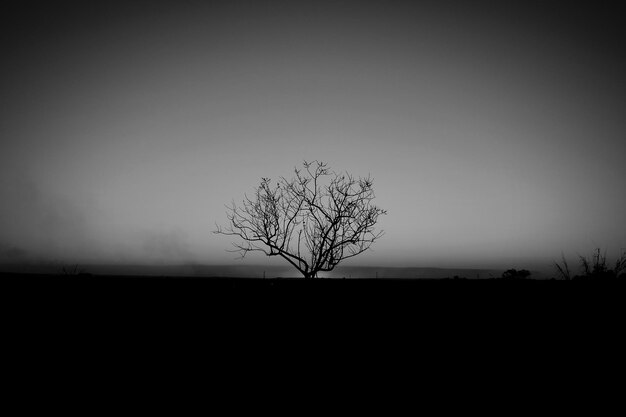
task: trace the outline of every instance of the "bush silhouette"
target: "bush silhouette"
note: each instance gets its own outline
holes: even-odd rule
[[[527,279],[531,274],[531,272],[527,270],[523,269],[518,271],[519,270],[514,269],[510,269],[502,273],[502,278],[507,279]]]
[[[606,251],[603,254],[600,248],[596,248],[593,252],[591,258],[580,255],[578,255],[579,258],[581,274],[572,277],[567,261],[562,254],[562,263],[555,262],[555,266],[560,276],[566,280],[601,280],[622,279],[626,278],[626,273],[622,273],[626,268],[626,250],[623,251],[620,257],[615,263],[613,269],[610,269],[607,262]]]

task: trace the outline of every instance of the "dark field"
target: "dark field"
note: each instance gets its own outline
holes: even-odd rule
[[[71,324],[77,329],[100,328],[113,320],[119,327],[140,331],[147,325],[174,328],[192,328],[195,335],[210,335],[218,328],[258,330],[281,323],[292,323],[295,329],[318,328],[322,322],[349,331],[353,326],[400,327],[399,331],[418,336],[427,328],[443,332],[455,329],[470,333],[475,326],[495,326],[496,330],[514,329],[530,331],[528,322],[549,329],[558,329],[565,323],[592,326],[622,317],[625,281],[510,280],[497,278],[479,279],[434,279],[354,278],[350,279],[256,278],[113,275],[80,275],[0,273],[0,301],[7,312],[7,322],[28,320],[29,325],[46,323],[46,328]]]
[[[245,299],[292,299],[325,302],[329,301],[335,304],[366,303],[368,308],[377,308],[378,300],[383,301],[390,296],[403,299],[410,304],[428,305],[435,306],[437,310],[448,304],[467,305],[491,298],[490,293],[500,293],[493,300],[501,301],[527,293],[546,298],[545,294],[571,287],[568,283],[558,281],[483,279],[449,278],[418,278],[317,278],[313,279],[295,278],[265,278],[203,277],[143,275],[54,274],[0,273],[0,286],[5,287],[5,295],[12,293],[27,297],[31,294],[45,299],[51,294],[62,299],[83,300],[90,297],[111,300],[123,300],[127,302],[152,302],[156,299],[189,299],[198,302],[208,301],[218,303],[228,300],[237,301],[243,294]]]
[[[494,285],[507,281],[499,278],[471,279],[462,277],[444,278],[395,278],[391,277],[383,278],[324,278],[306,279],[298,277],[258,278],[232,277],[169,276],[165,275],[130,275],[78,274],[73,275],[59,274],[37,274],[0,272],[0,280],[4,282],[25,283],[29,282],[42,284],[57,283],[107,283],[116,284],[131,283],[135,284],[180,283],[195,283],[199,285],[220,288],[270,288],[274,287],[287,288],[327,288],[390,287],[409,287],[442,286],[453,285],[458,286],[469,285],[473,286]],[[524,279],[526,280],[514,280],[522,285],[550,285],[551,280],[546,280]]]
[[[551,279],[512,279],[494,278],[474,279],[461,277],[445,278],[326,278],[305,279],[297,277],[287,278],[204,277],[192,276],[77,274],[73,275],[55,274],[0,273],[0,285],[42,292],[46,289],[76,291],[95,289],[103,293],[117,294],[147,292],[155,292],[167,294],[170,289],[172,293],[187,294],[193,297],[206,296],[213,296],[217,294],[284,294],[288,293],[326,297],[337,295],[350,295],[365,294],[376,297],[388,294],[403,297],[413,297],[427,303],[433,302],[428,297],[446,302],[455,299],[467,304],[492,299],[502,300],[508,297],[528,297],[532,298],[554,296],[555,300],[573,294],[592,294],[596,292],[614,292],[615,288],[626,288],[626,282],[621,280],[613,281],[567,281]]]

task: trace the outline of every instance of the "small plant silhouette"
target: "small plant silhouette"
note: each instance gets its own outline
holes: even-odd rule
[[[72,267],[67,266],[63,266],[62,269],[63,275],[69,276],[73,275],[77,275],[81,272],[82,272],[79,268],[78,264],[76,264]]]
[[[626,270],[626,250],[623,249],[621,254],[615,263],[614,267],[610,269],[607,262],[606,249],[603,254],[600,248],[596,248],[593,252],[590,259],[582,255],[578,255],[580,264],[581,275],[572,276],[571,271],[563,253],[561,264],[555,261],[555,267],[560,276],[566,280],[579,279],[609,279],[624,278],[625,274],[621,272]]]
[[[71,267],[67,266],[62,266],[62,271],[63,275],[68,276],[91,276],[91,274],[84,271],[86,270],[79,268],[79,264],[75,264],[75,265]]]

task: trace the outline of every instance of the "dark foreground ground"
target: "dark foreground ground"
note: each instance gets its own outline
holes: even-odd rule
[[[264,288],[307,289],[326,289],[391,288],[507,288],[543,288],[590,285],[597,286],[626,287],[626,280],[585,281],[567,281],[553,279],[518,279],[488,278],[480,279],[459,277],[449,278],[328,278],[306,279],[299,277],[253,278],[151,275],[115,275],[82,273],[78,274],[49,274],[0,272],[0,283],[22,285],[39,284],[44,285],[86,284],[109,285],[184,285],[191,284],[198,287],[220,289],[260,289]]]
[[[535,280],[531,279],[517,280],[508,280],[492,278],[481,279],[455,278],[326,278],[307,279],[293,277],[261,278],[215,277],[185,276],[136,275],[67,274],[44,274],[12,273],[0,272],[0,279],[4,283],[26,284],[31,283],[35,284],[95,283],[116,285],[153,284],[166,283],[174,285],[182,283],[193,283],[197,285],[220,289],[269,288],[353,288],[368,287],[391,288],[406,288],[447,285],[452,284],[456,286],[469,285],[473,286],[490,285],[501,285],[497,283],[515,282],[519,285],[546,285],[553,280]]]
[[[46,346],[68,337],[83,339],[90,333],[90,347],[109,340],[101,334],[132,340],[149,335],[174,343],[191,338],[205,346],[231,346],[229,340],[245,340],[236,346],[254,350],[274,340],[276,333],[288,340],[281,349],[297,351],[301,346],[320,342],[319,351],[338,348],[327,339],[343,340],[352,338],[355,332],[367,340],[361,343],[385,343],[398,337],[415,340],[424,346],[450,339],[448,348],[462,352],[486,338],[494,340],[486,348],[501,353],[525,341],[528,351],[554,354],[555,350],[546,340],[560,339],[564,329],[571,329],[567,336],[587,334],[580,329],[593,332],[594,336],[584,336],[585,340],[601,341],[601,336],[618,334],[625,311],[626,281],[583,281],[479,279],[359,279],[245,278],[96,275],[53,275],[0,273],[0,303],[4,312],[4,324],[17,330],[18,338],[36,335],[39,341],[31,346]]]
[[[320,299],[342,298],[347,301],[358,300],[361,295],[366,296],[368,300],[391,296],[428,304],[445,304],[456,303],[477,308],[480,303],[505,303],[509,300],[517,299],[524,309],[531,309],[534,302],[575,302],[580,301],[581,305],[588,304],[583,298],[622,297],[626,289],[626,280],[612,281],[576,281],[490,278],[486,279],[448,278],[444,279],[370,278],[321,278],[306,280],[302,278],[266,278],[198,277],[172,276],[63,274],[40,274],[0,273],[0,286],[7,290],[13,289],[14,294],[26,293],[45,294],[52,292],[65,296],[75,293],[97,296],[104,294],[108,297],[137,297],[144,300],[148,295],[169,296],[175,295],[219,300],[221,296],[246,295],[285,295],[314,296]]]
[[[5,294],[33,294],[43,297],[53,294],[61,298],[104,297],[108,299],[135,298],[139,301],[173,296],[209,299],[219,302],[226,298],[235,299],[241,295],[257,297],[295,295],[302,299],[314,297],[318,300],[328,300],[352,302],[369,301],[390,296],[403,298],[412,302],[428,303],[474,303],[489,297],[490,292],[499,292],[498,298],[526,293],[533,294],[546,294],[554,290],[560,291],[561,287],[567,291],[568,283],[556,281],[451,278],[447,279],[367,278],[319,278],[306,280],[302,278],[266,278],[199,277],[131,275],[51,274],[0,273],[0,287],[4,287]]]

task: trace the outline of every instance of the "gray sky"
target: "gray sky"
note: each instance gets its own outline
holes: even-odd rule
[[[481,2],[331,2],[175,2],[54,4],[7,7],[9,24],[2,28],[3,63],[0,96],[0,260],[51,259],[72,262],[183,262],[232,263],[234,255],[225,252],[232,240],[211,234],[215,223],[226,223],[224,204],[251,192],[261,177],[289,176],[302,159],[327,161],[333,169],[374,178],[378,205],[389,211],[379,224],[386,234],[373,248],[349,264],[411,266],[524,267],[601,246],[613,255],[626,246],[625,138],[626,118],[625,48],[619,16],[611,6],[581,6],[543,2],[537,6],[491,5]],[[249,262],[267,262],[257,254]]]

